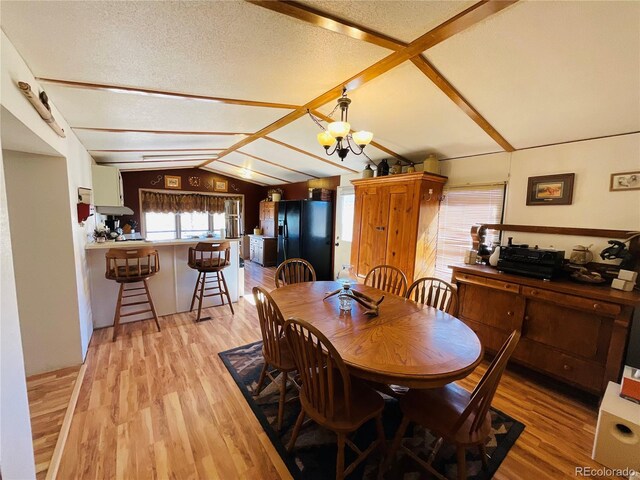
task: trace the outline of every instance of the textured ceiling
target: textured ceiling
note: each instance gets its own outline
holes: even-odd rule
[[[386,55],[387,50],[312,26],[244,2],[234,1],[192,2],[147,2],[143,1],[109,2],[71,1],[13,2],[2,1],[2,28],[28,63],[35,75],[82,81],[146,87],[185,92],[272,102],[303,103],[327,90]]]
[[[384,58],[391,51],[246,2],[73,2],[0,1],[0,25],[37,77],[115,85],[262,102],[286,103],[292,108],[276,108],[78,88],[44,83],[50,98],[71,126],[131,130],[254,133]],[[640,2],[519,2],[455,35],[423,53],[447,81],[514,147],[521,148],[640,130]],[[242,135],[185,135],[153,133],[122,133],[75,129],[80,139],[99,162],[116,164],[123,169],[199,165],[202,161],[175,162],[142,157],[154,154],[189,154],[175,149],[215,149],[222,157],[209,165],[210,170],[268,185],[360,171],[368,158],[351,154],[343,161],[326,155],[315,139],[319,129],[306,115],[271,132],[268,139],[258,139],[227,155],[224,151],[246,136]],[[379,144],[415,162],[432,152],[445,159],[503,150],[499,145],[411,62],[406,62],[348,92],[351,99],[350,120],[353,128],[370,130]],[[311,7],[404,42],[410,42],[469,7],[474,2],[390,1],[303,1]],[[394,156],[369,145],[366,152],[375,161]],[[327,115],[334,107],[334,99],[318,109]],[[137,150],[128,152],[98,152],[94,150]]]
[[[423,161],[430,152],[446,158],[499,151],[503,150],[488,136],[447,97],[412,63],[407,62],[381,76],[350,93],[353,102],[349,112],[349,119],[353,129],[373,131],[377,141],[413,161]],[[334,108],[331,103],[319,109],[327,115]]]
[[[430,49],[426,55],[458,90],[462,92],[499,132],[517,148],[602,136],[640,130],[640,2],[524,2]]]

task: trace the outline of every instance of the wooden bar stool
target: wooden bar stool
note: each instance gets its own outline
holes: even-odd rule
[[[234,312],[223,270],[230,265],[230,242],[221,242],[216,244],[200,242],[196,246],[189,249],[189,254],[188,265],[199,272],[198,279],[195,286],[189,311],[193,311],[196,298],[198,299],[198,310],[196,320],[197,322],[211,317],[201,318],[202,302],[204,297],[219,296],[223,305],[226,296],[232,315]],[[216,274],[211,276],[207,280],[207,274]],[[213,293],[205,294],[213,289]]]
[[[153,317],[140,320],[154,320],[159,332],[160,328],[157,314],[147,284],[147,279],[159,272],[160,268],[158,253],[156,249],[148,247],[128,249],[109,249],[106,254],[106,269],[105,278],[114,280],[120,284],[114,319],[113,341],[115,341],[120,325],[121,317],[136,315],[152,312]],[[123,307],[125,307],[148,304],[149,308],[145,310],[141,310],[125,313],[121,313]],[[145,300],[123,303],[123,299],[142,296],[146,296]],[[125,288],[126,284],[141,283],[143,287]],[[125,295],[125,292],[141,291],[145,292]]]

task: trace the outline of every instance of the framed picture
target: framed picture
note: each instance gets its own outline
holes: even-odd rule
[[[215,180],[214,187],[214,191],[223,192],[227,192],[228,186],[227,181],[225,180]]]
[[[528,179],[527,198],[526,205],[568,205],[572,204],[572,199],[575,173],[560,174],[532,177]]]
[[[164,178],[165,188],[170,189],[180,189],[181,187],[181,177],[179,176],[175,176],[165,175]]]
[[[610,191],[617,191],[640,190],[640,171],[636,171],[634,172],[627,172],[615,173],[611,174],[610,187]]]

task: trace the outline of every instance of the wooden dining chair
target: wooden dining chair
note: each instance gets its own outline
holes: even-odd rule
[[[342,479],[351,472],[371,453],[377,448],[384,450],[385,442],[382,420],[382,411],[384,407],[384,400],[378,393],[361,382],[350,378],[346,365],[337,351],[327,338],[316,328],[307,322],[299,319],[291,318],[285,322],[285,333],[302,382],[300,393],[301,411],[297,420],[287,449],[292,450],[306,415],[314,421],[337,434],[337,456],[336,479]],[[371,443],[367,449],[361,451],[347,436],[369,420],[375,418],[378,438]],[[359,455],[346,469],[344,465],[345,444]]]
[[[312,282],[316,281],[316,274],[314,268],[308,261],[301,258],[294,258],[283,261],[278,267],[275,274],[275,282],[276,288],[280,288],[282,286],[305,282]]]
[[[367,275],[364,284],[392,294],[400,296],[404,296],[407,289],[407,279],[404,273],[396,267],[389,265],[380,265],[373,268]]]
[[[515,349],[520,338],[520,332],[514,330],[494,358],[484,375],[471,393],[453,383],[434,389],[411,389],[399,402],[403,417],[402,421],[381,471],[385,472],[399,447],[408,425],[412,422],[422,425],[438,437],[434,449],[426,462],[408,448],[402,445],[403,450],[423,467],[438,478],[446,480],[444,476],[435,470],[431,465],[443,440],[454,444],[457,448],[457,467],[459,480],[467,479],[466,464],[466,448],[470,446],[478,446],[482,458],[483,466],[487,468],[487,459],[485,443],[491,431],[491,417],[489,409],[503,373],[510,357]]]
[[[424,277],[413,282],[407,291],[406,298],[421,304],[430,306],[455,316],[457,312],[458,301],[456,289],[448,283],[433,277]]]
[[[253,291],[263,342],[263,351],[264,363],[254,395],[258,395],[267,376],[273,383],[277,382],[274,372],[269,372],[269,367],[273,367],[277,371],[281,372],[280,393],[277,423],[277,431],[281,430],[282,426],[287,385],[290,380],[288,374],[296,369],[289,345],[284,335],[284,320],[279,309],[267,291],[259,287],[254,287]],[[295,381],[291,380],[296,386]]]

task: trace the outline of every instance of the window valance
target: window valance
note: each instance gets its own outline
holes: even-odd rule
[[[141,191],[141,204],[143,212],[168,213],[198,212],[219,213],[224,213],[225,209],[225,201],[230,200],[241,200],[242,197],[234,197],[213,195],[193,194],[179,194],[145,191]]]

